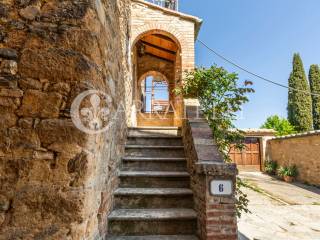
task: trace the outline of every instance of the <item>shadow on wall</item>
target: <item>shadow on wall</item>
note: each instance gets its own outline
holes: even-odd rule
[[[249,238],[244,235],[240,232],[238,234],[238,240],[251,240]]]

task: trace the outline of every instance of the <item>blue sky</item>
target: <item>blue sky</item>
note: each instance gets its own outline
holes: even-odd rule
[[[293,53],[299,52],[303,60],[307,72],[311,64],[320,64],[320,0],[314,0],[199,0],[180,0],[180,11],[201,17],[204,21],[198,38],[205,42],[211,47],[225,56],[256,73],[283,84],[287,84],[291,68]],[[220,66],[224,66],[227,70],[238,72],[241,80],[253,80],[256,93],[250,95],[250,103],[246,104],[241,117],[236,124],[239,128],[259,128],[268,116],[277,114],[286,118],[287,90],[264,82],[240,71],[219,59],[198,43],[196,43],[196,65],[201,66],[209,66],[215,63]]]

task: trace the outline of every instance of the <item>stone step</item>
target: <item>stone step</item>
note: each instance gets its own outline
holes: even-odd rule
[[[131,170],[134,171],[186,171],[187,167],[187,163],[185,158],[159,158],[153,157],[155,158],[137,157],[127,157],[122,159],[122,170],[127,171]]]
[[[123,209],[118,209],[109,214],[109,235],[119,235],[123,236],[134,235],[176,235],[193,234],[196,230],[197,220],[197,215],[195,211],[191,209]]]
[[[126,149],[125,151],[126,157],[156,157],[165,158],[163,157],[172,158],[180,158],[185,156],[184,153],[184,147],[182,146],[152,146],[132,145],[126,145]]]
[[[156,236],[116,236],[108,238],[108,239],[113,240],[197,240],[199,239],[195,236],[191,235],[169,235],[165,236],[163,235],[160,235]]]
[[[177,127],[138,127],[136,128],[129,128],[129,136],[159,136],[181,136],[181,129]]]
[[[120,187],[123,188],[132,188],[130,187],[137,188],[190,188],[190,178],[188,172],[182,172],[176,171],[178,172],[158,171],[121,171],[119,175],[120,179]]]
[[[154,136],[129,136],[127,142],[128,145],[132,145],[157,146],[169,145],[170,146],[183,146],[182,138],[179,136],[162,136],[158,137]]]
[[[115,209],[152,209],[167,208],[165,209],[174,208],[193,208],[193,194],[191,189],[183,188],[120,188],[115,191]]]

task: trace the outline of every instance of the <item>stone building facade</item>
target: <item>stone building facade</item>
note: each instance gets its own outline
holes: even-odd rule
[[[110,110],[112,114],[119,102],[124,102],[131,93],[129,53],[130,24],[130,0],[91,1],[87,0],[77,1],[52,0],[48,1],[26,0],[5,0],[0,2],[0,143],[0,239],[60,239],[97,239],[106,235],[107,225],[106,218],[112,206],[112,192],[117,184],[116,170],[123,151],[127,125],[125,121],[115,121],[110,131],[95,135],[89,135],[77,129],[71,121],[70,110],[73,100],[79,93],[92,89],[100,90],[108,94],[112,100]],[[121,112],[120,119],[126,119],[125,113]]]
[[[1,0],[0,6],[0,240],[11,239],[57,239],[88,240],[108,238],[108,216],[113,208],[113,193],[119,184],[119,167],[124,153],[128,127],[136,127],[138,108],[135,102],[139,98],[138,81],[146,73],[156,71],[167,77],[171,89],[182,84],[183,72],[194,68],[194,43],[201,24],[201,19],[138,0]],[[190,149],[189,158],[196,163],[195,157],[202,162],[190,168],[190,174],[198,173],[193,177],[195,193],[200,190],[195,187],[207,188],[206,193],[199,193],[199,206],[198,234],[201,239],[235,239],[237,231],[234,204],[234,194],[228,197],[213,197],[208,194],[209,180],[219,178],[235,181],[236,169],[233,164],[224,164],[217,155],[217,149],[213,143],[203,142],[203,138],[193,141],[192,134],[187,134],[186,155]],[[83,93],[94,90],[96,93],[95,97],[86,99],[80,106],[88,110],[81,113],[89,115],[88,109],[94,105],[108,109],[108,117],[104,115],[104,123],[108,126],[107,131],[89,134],[75,126],[71,109],[77,97]],[[137,43],[141,40],[146,41],[149,35],[162,38],[171,44],[169,59],[156,60],[150,55],[140,56]],[[183,126],[188,123],[182,121],[183,111],[183,99],[170,94],[175,109],[169,126]],[[107,106],[100,106],[97,98],[105,100]],[[95,129],[101,122],[93,122]],[[204,134],[208,135],[208,127]]]

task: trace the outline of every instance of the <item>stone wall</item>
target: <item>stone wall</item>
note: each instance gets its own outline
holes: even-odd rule
[[[302,134],[292,135],[284,137],[272,139],[267,142],[267,159],[277,161],[280,166],[296,165],[298,169],[299,173],[298,178],[299,181],[320,186],[320,179],[319,175],[320,169],[320,155],[319,151],[320,143],[320,131],[313,132]]]
[[[124,150],[123,145],[126,135],[126,121],[130,116],[121,111],[118,116],[120,120],[110,122],[110,129],[104,133],[89,135],[77,129],[71,121],[70,108],[73,101],[78,94],[91,89],[99,90],[111,97],[110,114],[114,114],[119,103],[123,102],[124,106],[131,105],[131,77],[129,59],[129,36],[130,0],[49,0],[45,1],[35,0],[2,0],[0,4],[0,181],[0,239],[58,239],[97,239],[104,236],[107,229],[106,217],[112,206],[112,192],[117,186],[117,168]],[[124,88],[128,89],[125,94]]]
[[[199,103],[196,101],[185,100],[187,118],[183,121],[182,133],[188,166],[188,170],[191,176],[191,185],[194,195],[195,209],[198,215],[198,235],[201,240],[214,240],[218,239],[229,240],[234,240],[238,239],[237,234],[237,223],[235,203],[236,203],[235,192],[235,186],[237,171],[236,165],[225,163],[214,142],[212,132],[206,120],[198,115]],[[213,180],[231,180],[233,184],[233,193],[229,196],[213,196],[210,192],[210,182]]]

